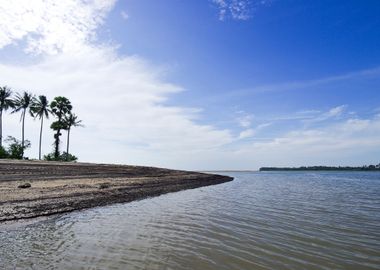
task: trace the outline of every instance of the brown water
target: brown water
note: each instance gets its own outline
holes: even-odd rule
[[[235,177],[235,181],[225,184],[169,194],[145,200],[75,212],[26,225],[0,226],[0,269],[198,269],[202,270],[217,269],[380,269],[380,173],[283,173],[226,173]]]

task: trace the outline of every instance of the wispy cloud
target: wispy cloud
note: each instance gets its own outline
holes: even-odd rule
[[[227,18],[231,18],[237,20],[247,20],[251,18],[255,9],[260,6],[268,4],[272,0],[212,0],[213,3],[218,7],[219,11],[219,20],[223,21]]]
[[[121,17],[125,20],[129,19],[129,16],[126,11],[122,10],[124,11],[120,11],[122,12],[120,13]]]
[[[321,85],[342,81],[369,76],[380,76],[380,67],[376,67],[376,68],[361,70],[340,75],[332,76],[327,77],[313,80],[309,80],[288,82],[275,84],[269,84],[253,87],[249,89],[244,89],[236,92],[241,94],[248,93],[274,92],[294,90],[299,89],[308,88]]]
[[[254,120],[254,115],[245,113],[246,112],[239,111],[241,112],[238,112],[239,116],[236,119],[237,122],[241,127],[246,128],[250,127],[252,123],[253,118]]]
[[[301,110],[303,111],[298,111],[296,112],[283,115],[279,116],[272,117],[270,120],[273,121],[284,121],[303,120],[312,119],[318,116],[321,112],[320,110]]]
[[[345,83],[357,80],[361,80],[378,79],[380,75],[380,66],[373,68],[360,70],[334,76],[329,76],[316,79],[308,80],[301,80],[289,82],[276,83],[272,84],[266,84],[238,89],[233,89],[211,96],[207,96],[207,103],[220,103],[228,101],[232,99],[237,99],[249,96],[261,94],[269,94],[279,92],[287,92],[299,90],[311,91],[311,89],[316,89],[312,87],[318,87],[321,89],[322,86],[328,86],[334,83],[343,82]]]
[[[380,131],[380,118],[375,116],[367,119],[355,118],[343,120],[336,123],[327,123],[319,128],[297,129],[288,132],[280,136],[264,141],[251,141],[235,151],[234,156],[242,160],[247,160],[258,167],[263,166],[285,166],[316,165],[361,165],[375,162],[379,162],[373,158],[378,155],[380,147],[380,139],[378,135]],[[361,157],[360,161],[357,157]]]
[[[348,106],[346,105],[342,105],[332,108],[326,112],[320,114],[314,117],[312,117],[304,120],[308,123],[314,122],[318,122],[325,121],[331,119],[336,119],[340,117],[344,113]]]
[[[237,124],[238,122],[239,127],[243,128],[243,130],[239,132],[238,136],[237,136],[236,140],[240,140],[244,139],[251,138],[256,135],[259,131],[271,125],[273,123],[264,123],[260,124],[255,127],[253,127],[253,122],[255,118],[253,114],[246,113],[245,111],[240,111],[236,112],[239,115],[236,119]]]
[[[258,125],[254,128],[248,128],[244,130],[239,133],[238,139],[245,139],[250,138],[254,136],[260,131],[267,127],[271,126],[273,124],[271,123],[263,123]]]

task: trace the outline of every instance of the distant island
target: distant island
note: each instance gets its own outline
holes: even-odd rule
[[[263,171],[380,171],[380,164],[376,165],[366,165],[358,167],[344,166],[311,166],[291,167],[262,167],[258,170]]]

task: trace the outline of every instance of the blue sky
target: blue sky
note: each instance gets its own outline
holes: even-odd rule
[[[170,79],[186,87],[190,91],[176,97],[188,100],[188,96],[197,98],[193,104],[205,105],[201,100],[206,96],[218,95],[269,84],[278,84],[296,81],[307,81],[337,76],[378,67],[380,62],[380,4],[376,1],[367,1],[361,5],[356,1],[270,1],[251,12],[251,19],[242,20],[227,17],[224,21],[217,20],[218,12],[217,7],[210,1],[163,1],[143,1],[123,1],[118,3],[108,21],[111,27],[107,32],[117,43],[121,44],[120,53],[141,55],[158,64],[167,64],[175,69]],[[357,88],[350,90],[341,84],[339,96],[316,88],[299,91],[288,91],[285,96],[293,108],[300,104],[296,100],[301,100],[307,106],[328,107],[340,102],[351,103],[366,92],[372,95],[379,91],[370,87],[359,92]],[[276,108],[279,102],[271,92],[260,97],[270,96]],[[122,17],[117,15],[124,10],[129,17],[124,23]],[[245,96],[258,96],[252,91],[247,91]],[[343,90],[347,95],[342,95]]]
[[[0,5],[0,12],[7,22],[0,27],[1,80],[17,90],[46,91],[50,97],[57,95],[69,95],[87,127],[73,132],[73,150],[84,161],[128,163],[191,169],[255,169],[261,166],[336,165],[358,165],[380,162],[380,15],[379,1],[215,0],[175,1],[130,0],[118,1],[86,1],[72,0],[55,5],[53,1],[34,0],[16,4],[11,1]],[[19,132],[19,124],[12,115],[8,121],[8,135]],[[33,147],[37,145],[36,123],[31,120],[28,128]],[[50,133],[46,128],[45,153],[51,148]],[[112,116],[108,117],[98,111],[108,111]],[[35,147],[29,151],[32,158],[36,151]],[[100,156],[94,149],[94,145],[99,146]]]
[[[206,114],[222,126],[227,119],[237,108],[259,116],[265,121],[269,118],[300,110],[327,110],[335,106],[349,105],[350,109],[365,114],[376,113],[370,110],[379,107],[380,94],[378,73],[370,77],[363,76],[302,87],[275,91],[258,91],[254,89],[268,85],[321,80],[378,68],[380,61],[380,5],[375,1],[359,4],[355,1],[268,1],[263,4],[257,4],[254,10],[249,11],[250,18],[241,20],[228,16],[223,20],[218,19],[218,5],[210,1],[171,1],[165,2],[144,1],[119,1],[108,21],[107,33],[120,45],[119,52],[125,54],[138,54],[157,64],[172,66],[170,80],[184,86],[188,90],[171,98],[170,104],[183,104],[203,108]],[[124,19],[121,13],[128,14],[128,20]],[[218,119],[222,113],[226,118]]]

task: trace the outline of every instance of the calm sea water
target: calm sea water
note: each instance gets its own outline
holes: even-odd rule
[[[319,173],[226,173],[235,177],[235,181],[220,185],[178,192],[140,201],[75,212],[26,225],[0,227],[0,269],[180,269],[248,269],[380,269],[380,174],[355,172]]]

